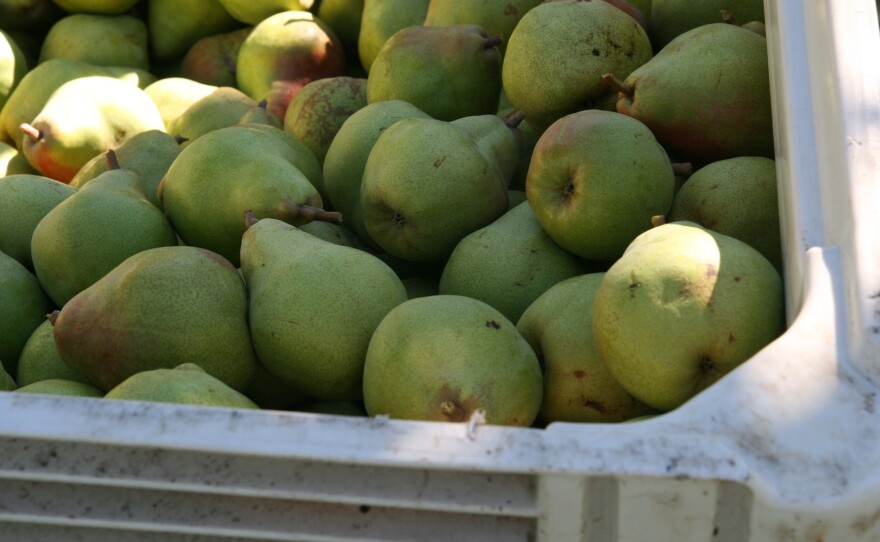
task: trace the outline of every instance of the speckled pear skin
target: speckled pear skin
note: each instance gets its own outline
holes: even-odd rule
[[[542,398],[542,376],[537,357],[515,326],[499,312],[483,302],[462,296],[438,295],[409,300],[391,311],[378,327],[370,342],[364,373],[364,401],[369,416],[384,415],[401,419],[456,422],[468,421],[476,411],[483,410],[486,424],[530,426],[536,418]]]
[[[79,382],[91,385],[91,381],[81,372],[63,362],[59,355],[55,344],[53,324],[47,319],[36,328],[25,344],[20,355],[17,373],[17,381],[20,386],[24,386],[45,380],[58,379]]]
[[[757,33],[731,24],[717,23],[702,26],[682,34],[657,53],[655,57],[631,73],[623,83],[632,88],[631,96],[621,92],[618,97],[617,111],[637,119],[647,125],[666,149],[679,158],[700,165],[737,156],[774,156],[774,149],[769,74],[766,39]]]
[[[150,70],[148,54],[148,34],[146,22],[136,17],[128,15],[109,15],[78,13],[66,16],[54,24],[44,38],[39,57],[40,62],[56,58],[80,60],[98,66],[127,67],[144,70]]]
[[[360,29],[357,46],[359,59],[365,71],[369,73],[373,62],[387,40],[397,32],[405,27],[422,24],[426,15],[430,0],[364,0]]]
[[[370,337],[381,319],[394,307],[406,300],[406,289],[391,269],[375,257],[363,251],[326,242],[278,220],[263,219],[250,226],[243,236],[241,250],[242,272],[248,287],[250,303],[249,322],[256,352],[267,369],[307,395],[324,400],[358,400],[361,396],[363,365]]]
[[[104,392],[92,385],[83,382],[60,379],[48,379],[21,386],[14,391],[17,393],[26,393],[52,395],[82,397],[100,398],[104,396]]]
[[[194,363],[235,389],[243,389],[252,375],[256,361],[247,325],[247,292],[237,269],[221,256],[204,249],[186,246],[152,248],[129,258],[100,280],[70,300],[55,317],[54,334],[59,354],[64,362],[81,371],[101,389],[108,391],[130,376],[142,371],[174,367],[182,363]]]
[[[460,2],[456,0],[431,0],[423,24],[427,26],[445,26],[465,24],[474,24],[482,26],[490,35],[500,35],[506,40],[497,46],[503,58],[506,47],[506,41],[521,18],[531,9],[540,4],[543,0],[486,0],[478,2]]]
[[[141,372],[131,376],[105,394],[105,399],[116,400],[129,400],[230,408],[259,409],[257,405],[247,397],[211,375],[196,364],[186,363],[170,369],[158,369]]]
[[[367,97],[369,103],[391,100],[403,100],[411,103],[435,119],[450,121],[467,116],[496,113],[501,89],[501,57],[496,46],[498,42],[479,25],[455,25],[451,26],[413,26],[405,28],[392,36],[385,44],[373,63],[368,76]]]
[[[624,389],[643,402],[663,412],[676,408],[748,359],[776,338],[784,328],[784,296],[782,279],[771,263],[756,250],[741,241],[703,228],[694,222],[669,222],[647,231],[634,240],[621,258],[610,267],[598,288],[594,301],[593,326],[599,353],[611,373]]]
[[[259,103],[234,87],[218,87],[218,88],[189,106],[184,112],[168,125],[167,132],[172,135],[186,139],[180,143],[182,148],[191,143],[201,136],[213,130],[238,124],[240,118],[259,104]]]
[[[0,359],[11,376],[17,376],[17,366],[21,351],[31,334],[44,320],[47,313],[52,310],[53,306],[51,301],[44,291],[36,277],[16,260],[0,251],[0,327],[3,331],[0,335]]]

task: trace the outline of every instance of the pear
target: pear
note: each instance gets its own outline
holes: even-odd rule
[[[56,346],[63,361],[83,373],[102,390],[108,391],[133,374],[148,370],[174,367],[182,363],[197,363],[210,374],[237,390],[243,389],[251,377],[256,362],[247,325],[247,291],[236,268],[216,253],[196,247],[175,246],[149,249],[128,258],[97,282],[73,298],[53,317]]]
[[[48,379],[22,386],[15,390],[16,393],[24,393],[65,396],[82,397],[100,398],[104,396],[103,391],[89,384],[81,382],[62,379]]]
[[[247,24],[254,25],[278,13],[288,11],[305,11],[311,9],[315,0],[262,0],[258,2],[254,2],[249,0],[219,0],[222,6],[236,19]]]
[[[704,227],[747,243],[767,258],[781,274],[783,264],[775,162],[769,158],[759,157],[738,157],[713,163],[698,170],[684,184],[677,194],[669,215],[670,221],[693,221]]]
[[[310,82],[293,98],[288,107],[284,119],[284,129],[309,147],[322,165],[331,142],[344,122],[354,113],[367,105],[366,92],[366,79],[341,76],[321,79]]]
[[[189,0],[182,2],[175,0],[149,0],[147,7],[147,24],[151,52],[158,59],[162,60],[180,57],[186,53],[188,49],[200,39],[210,36],[231,31],[242,25],[223,8],[218,0]]]
[[[170,77],[156,81],[143,89],[156,105],[167,128],[191,105],[219,88],[213,85],[208,85],[183,77]]]
[[[323,172],[321,166],[313,152],[302,142],[279,127],[261,123],[239,123],[238,126],[269,135],[279,140],[288,147],[292,164],[302,172],[313,186],[322,194],[324,188]]]
[[[17,371],[17,366],[21,351],[31,334],[42,322],[53,306],[36,277],[17,261],[0,251],[0,327],[3,331],[0,335],[0,357],[7,371],[15,378]]]
[[[716,23],[698,27],[677,37],[648,62],[636,69],[621,83],[609,74],[608,79],[620,89],[616,111],[636,118],[647,125],[666,149],[680,158],[700,165],[737,156],[759,156],[772,157],[774,153],[772,117],[767,49],[767,40],[757,33],[732,24]]]
[[[585,273],[586,267],[584,262],[555,243],[545,232],[536,218],[527,201],[510,210],[492,223],[464,237],[456,246],[445,265],[439,284],[439,294],[462,295],[483,301],[498,310],[514,323],[518,320],[526,308],[546,290],[562,280]]]
[[[447,259],[459,241],[468,234],[492,222],[507,210],[507,188],[498,164],[480,150],[469,133],[455,124],[433,119],[410,118],[399,121],[385,130],[375,143],[365,165],[361,189],[364,223],[371,238],[386,251],[397,257],[416,262],[441,263]]]
[[[782,280],[772,264],[756,250],[741,241],[703,228],[693,222],[673,222],[656,227],[638,236],[606,273],[595,295],[594,308],[594,331],[601,358],[620,385],[639,400],[661,411],[673,410],[715,382],[763,348],[780,334],[784,325],[784,300]]]
[[[605,273],[590,273],[565,279],[549,288],[529,305],[517,322],[517,328],[536,353],[544,368],[544,392],[539,417],[543,422],[619,422],[654,411],[633,397],[620,386],[603,363],[598,352],[593,331],[593,307],[596,291]]]
[[[129,15],[98,15],[78,13],[67,16],[55,23],[45,37],[40,53],[39,62],[57,58],[74,59],[100,66],[121,66],[145,70],[149,70],[147,25],[141,20]]]
[[[53,0],[57,5],[69,13],[115,14],[121,14],[132,8],[139,0]]]
[[[616,90],[603,79],[603,74],[612,73],[622,79],[652,57],[651,45],[645,30],[632,18],[604,1],[561,0],[541,4],[525,14],[509,38],[502,74],[505,91],[513,107],[522,112],[531,127],[540,132],[565,115],[598,106],[607,96],[616,94]]]
[[[365,164],[372,149],[379,137],[389,126],[405,118],[431,118],[427,114],[408,102],[397,100],[392,100],[368,105],[354,113],[345,120],[328,148],[325,156],[323,173],[325,192],[330,205],[345,216],[346,224],[368,244],[375,246],[366,229],[361,204],[361,186]]]
[[[260,106],[257,102],[236,88],[228,87],[220,87],[193,103],[169,125],[167,129],[168,133],[184,138],[180,146],[185,147],[201,136],[213,130],[238,124],[241,118],[253,109]]]
[[[656,49],[660,50],[678,36],[688,31],[703,25],[722,22],[722,10],[729,12],[739,23],[748,23],[754,21],[764,22],[764,0],[703,0],[699,2],[694,2],[690,0],[652,0],[650,8],[650,19],[649,32]]]
[[[521,137],[517,126],[523,118],[517,114],[505,119],[493,114],[463,117],[455,120],[451,123],[469,134],[477,148],[489,162],[496,165],[505,188],[509,188],[519,160]]]
[[[180,71],[182,76],[208,85],[236,87],[237,83],[236,78],[236,61],[241,45],[250,33],[253,27],[248,27],[225,33],[216,34],[200,39],[188,49],[182,60]]]
[[[339,38],[343,45],[347,60],[352,59],[358,62],[358,41],[365,0],[322,0],[318,5],[317,16],[331,27]]]
[[[521,18],[530,10],[540,4],[543,0],[489,0],[478,2],[461,2],[457,0],[431,0],[423,24],[427,26],[448,26],[466,24],[473,24],[481,26],[491,35],[501,35],[504,39],[508,38]],[[499,52],[503,58],[506,48],[506,41],[498,45]]]
[[[250,209],[259,218],[277,218],[299,225],[315,219],[341,221],[340,215],[319,209],[322,203],[320,194],[298,165],[303,159],[283,138],[270,132],[274,130],[287,137],[293,138],[276,127],[232,126],[207,133],[182,150],[169,169],[159,187],[159,198],[166,214],[184,243],[205,248],[216,252],[238,266],[242,233],[246,230],[241,213]]]
[[[165,127],[158,109],[144,91],[128,83],[110,77],[96,76],[76,79],[62,85],[51,97],[37,116],[29,123],[22,124],[22,151],[32,166],[46,176],[64,182],[69,182],[82,166],[95,156],[109,149],[115,148],[138,133],[150,130],[164,131]]]
[[[361,396],[364,361],[368,344],[375,328],[389,311],[406,300],[406,291],[398,278],[389,267],[368,253],[321,240],[281,221],[270,219],[256,220],[249,214],[249,226],[241,241],[242,273],[247,284],[250,302],[249,323],[257,355],[269,371],[308,395],[325,400],[358,400]]]
[[[552,239],[565,249],[585,259],[611,261],[620,256],[631,241],[642,232],[650,228],[653,215],[666,215],[672,203],[675,183],[673,169],[665,152],[645,125],[625,115],[598,110],[586,110],[565,116],[546,129],[536,144],[525,186],[528,199],[537,218]]]
[[[0,31],[0,109],[2,109],[9,96],[24,76],[28,71],[28,64],[24,54],[17,44],[7,33]]]
[[[4,143],[0,143],[0,177],[23,174],[38,175],[38,172],[32,167],[24,156],[13,146]]]
[[[34,330],[23,347],[18,361],[17,378],[18,385],[25,386],[41,381],[58,379],[78,382],[91,385],[89,379],[81,372],[65,364],[59,355],[55,344],[53,324],[45,318],[42,323]]]
[[[16,388],[16,383],[10,374],[4,370],[2,363],[0,363],[0,391],[14,391]]]
[[[177,245],[177,238],[170,224],[161,211],[149,202],[144,193],[142,183],[138,175],[130,170],[114,169],[102,174],[47,213],[34,230],[31,251],[36,274],[47,293],[58,306],[63,306],[74,296],[96,282],[130,256],[151,248]]]
[[[378,54],[369,71],[367,91],[368,102],[373,103],[388,100],[403,100],[411,103],[436,119],[450,121],[467,116],[496,113],[501,87],[501,58],[496,46],[502,40],[491,36],[479,25],[457,25],[452,26],[414,26],[402,29],[388,40]]]
[[[430,0],[365,0],[361,18],[360,32],[358,36],[358,57],[364,69],[368,74],[376,57],[388,39],[401,29],[411,26],[422,24],[426,15]]]
[[[150,130],[140,133],[127,140],[115,150],[109,150],[95,157],[84,165],[71,180],[69,185],[78,189],[83,187],[111,168],[110,152],[114,154],[119,167],[137,174],[143,186],[143,192],[150,203],[161,209],[158,199],[158,185],[172,163],[180,152],[180,145],[175,137],[158,130]]]
[[[254,99],[268,101],[268,110],[280,119],[284,118],[289,102],[303,86],[315,79],[345,75],[345,59],[341,42],[329,26],[307,11],[283,11],[258,22],[241,46],[236,61],[236,79],[238,88]]]
[[[15,259],[28,269],[33,269],[31,242],[34,230],[45,215],[64,200],[76,193],[76,190],[63,183],[37,175],[20,174],[0,178],[0,250]]]
[[[78,78],[99,75],[117,78],[139,87],[143,88],[155,81],[155,76],[143,71],[120,67],[102,67],[75,60],[55,59],[41,63],[27,73],[7,100],[7,105],[0,110],[0,138],[11,142],[21,149],[21,137],[20,124],[32,121],[39,113],[53,93],[65,83]]]
[[[482,411],[487,424],[529,426],[536,419],[542,400],[542,376],[537,357],[513,324],[499,312],[483,302],[462,296],[436,295],[406,301],[394,309],[381,321],[370,341],[363,374],[364,402],[369,416],[384,415],[401,419],[458,422],[468,421],[477,411]]]
[[[259,409],[257,405],[243,394],[230,387],[220,380],[212,376],[198,365],[191,363],[185,363],[173,368],[164,368],[145,371],[132,375],[106,393],[105,399],[116,400],[127,400],[195,405],[201,406],[252,409]]]

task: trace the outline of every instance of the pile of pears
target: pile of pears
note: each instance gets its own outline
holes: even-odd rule
[[[13,392],[358,416],[539,427],[555,422],[613,423],[654,416],[676,409],[754,356],[783,332],[785,288],[763,0],[272,0],[0,0],[0,389]]]

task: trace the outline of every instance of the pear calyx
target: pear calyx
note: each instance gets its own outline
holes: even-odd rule
[[[42,131],[27,123],[22,123],[20,126],[20,130],[25,134],[35,141],[40,141],[43,137],[43,133]]]
[[[629,98],[633,98],[635,93],[635,88],[631,85],[619,80],[612,73],[607,73],[602,76],[602,80]]]

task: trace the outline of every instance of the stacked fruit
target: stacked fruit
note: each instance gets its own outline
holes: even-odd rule
[[[0,0],[0,304],[0,355],[10,390],[224,406],[381,415],[415,420],[466,421],[478,413],[489,423],[527,426],[558,421],[614,422],[674,410],[766,346],[783,331],[783,285],[767,52],[761,0],[483,0],[273,0]]]

